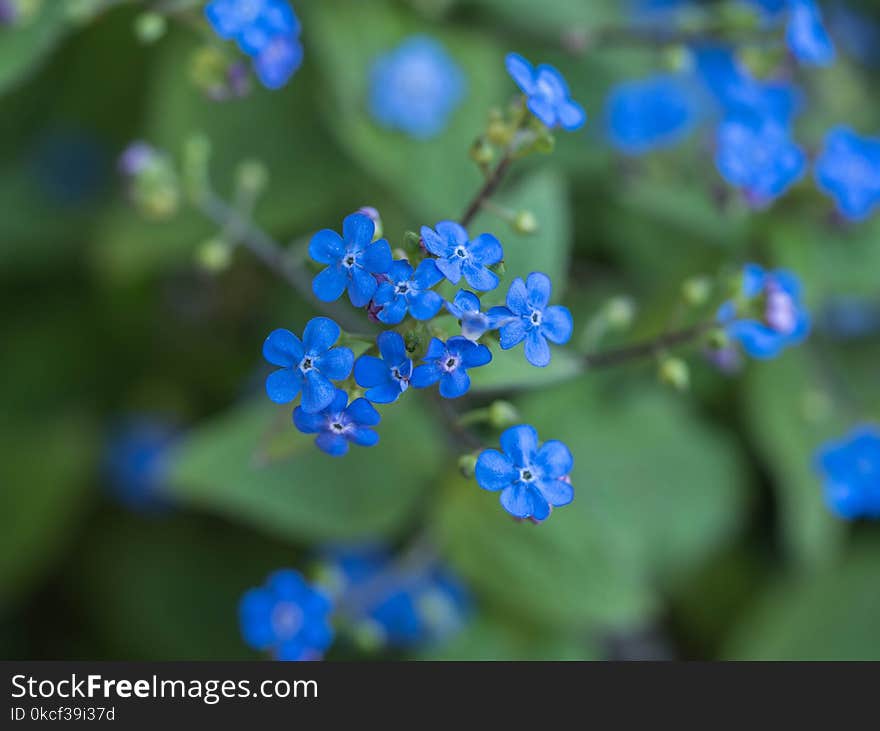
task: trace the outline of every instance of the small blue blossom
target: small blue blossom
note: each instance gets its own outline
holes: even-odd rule
[[[353,369],[354,353],[347,347],[332,347],[340,337],[340,327],[332,320],[325,317],[318,317],[309,321],[304,330],[302,340],[287,329],[277,329],[268,336],[263,347],[263,354],[266,361],[281,368],[270,374],[266,381],[266,391],[272,401],[279,404],[290,403],[302,391],[302,410],[307,413],[318,413],[332,403],[336,394],[336,389],[331,382],[345,380]]]
[[[310,243],[309,252],[312,259],[328,266],[313,279],[313,290],[318,299],[325,302],[336,301],[347,288],[350,301],[356,307],[367,306],[378,288],[377,276],[388,271],[392,263],[391,249],[387,241],[382,239],[373,242],[375,224],[371,218],[361,213],[353,213],[343,220],[343,237],[333,230],[325,229],[315,234]]]
[[[855,429],[843,439],[826,443],[818,452],[816,458],[816,468],[824,480],[825,498],[830,509],[841,518],[850,520],[861,517],[880,518],[880,431],[874,425],[865,425]]]
[[[438,41],[425,36],[415,36],[406,40],[396,48],[377,59],[371,71],[370,86],[370,110],[374,118],[385,127],[401,131],[417,139],[425,139],[435,136],[444,130],[452,113],[460,104],[464,96],[466,84],[462,71]]]
[[[118,427],[108,443],[105,456],[105,469],[112,495],[121,503],[132,510],[146,512],[160,511],[168,507],[169,499],[165,492],[170,464],[170,451],[176,439],[176,431],[165,420],[152,416],[131,419]]]
[[[503,251],[501,244],[492,234],[484,233],[473,240],[469,239],[466,230],[456,222],[444,221],[436,225],[436,231],[426,226],[421,227],[421,236],[425,246],[430,253],[438,257],[436,264],[441,273],[453,284],[457,284],[463,276],[469,285],[476,290],[485,291],[495,289],[499,282],[498,276],[487,268],[502,261]]]
[[[821,66],[826,66],[832,63],[835,57],[835,50],[834,45],[823,22],[820,9],[814,0],[789,0],[790,14],[786,32],[786,43],[793,54],[802,64]]]
[[[500,329],[500,342],[502,349],[508,350],[525,341],[525,357],[533,366],[542,367],[548,366],[552,358],[548,341],[558,345],[567,343],[573,331],[573,319],[569,310],[562,306],[548,306],[552,289],[550,278],[545,274],[538,272],[532,272],[525,282],[520,278],[516,278],[511,284],[507,294],[506,303],[510,319],[504,322]]]
[[[505,322],[511,318],[511,312],[505,307],[493,307],[486,313],[481,312],[481,304],[477,295],[465,290],[459,290],[453,301],[446,303],[446,309],[459,320],[462,328],[462,335],[468,339],[476,342],[484,334],[488,331],[497,329]]]
[[[333,632],[328,620],[332,607],[330,600],[321,592],[307,584],[299,572],[291,569],[282,569],[271,574],[264,586],[246,591],[239,604],[239,618],[242,635],[247,645],[258,651],[270,652],[275,659],[284,661],[319,660],[333,641]]]
[[[265,87],[271,90],[275,90],[283,87],[300,66],[303,59],[303,49],[299,40],[289,36],[277,36],[265,44],[254,60],[254,70],[258,78]]]
[[[377,342],[381,358],[363,354],[356,362],[354,368],[354,376],[358,385],[366,389],[365,398],[375,403],[390,403],[396,401],[402,393],[408,389],[413,370],[413,363],[407,352],[403,338],[399,333],[390,331],[379,334]]]
[[[867,218],[880,202],[880,139],[859,136],[847,127],[836,127],[827,133],[822,151],[815,164],[815,177],[818,187],[833,198],[841,215],[850,220],[857,221]]]
[[[839,341],[854,340],[872,337],[880,333],[880,300],[869,300],[861,297],[844,295],[831,298],[825,302],[817,318],[819,327],[825,335]]]
[[[539,446],[537,431],[530,424],[510,427],[500,437],[501,451],[492,449],[483,451],[478,457],[475,473],[478,484],[484,489],[495,492],[500,491],[500,501],[505,510],[516,518],[539,522],[548,518],[553,507],[559,507],[572,503],[574,492],[569,475],[573,467],[573,458],[567,446],[559,440],[550,440]]]
[[[161,156],[153,147],[144,141],[139,140],[131,143],[127,146],[119,156],[117,164],[120,174],[126,177],[135,177],[139,175],[156,163]]]
[[[628,155],[638,155],[679,142],[692,130],[699,116],[699,106],[691,85],[683,77],[667,75],[658,75],[645,79],[618,84],[611,93],[606,105],[607,131],[613,145]]]
[[[751,308],[758,309],[759,317],[745,317],[740,314],[735,303],[730,301],[720,307],[717,317],[731,340],[737,341],[750,356],[760,359],[775,358],[784,348],[802,343],[810,331],[810,318],[801,300],[801,285],[796,276],[785,270],[766,271],[756,264],[747,264],[743,273],[743,294]]]
[[[716,164],[721,175],[731,184],[742,189],[749,200],[756,207],[764,207],[781,195],[805,173],[806,157],[803,151],[792,139],[787,128],[771,120],[763,120],[757,123],[743,119],[734,118],[727,120],[720,125],[717,134]]]
[[[389,325],[395,325],[403,321],[408,311],[414,319],[423,321],[433,318],[443,306],[443,297],[430,289],[444,279],[434,260],[426,259],[421,262],[415,272],[410,264],[404,260],[393,262],[386,274],[387,280],[379,285],[372,303],[383,308],[376,314],[380,321]]]
[[[586,115],[582,107],[570,98],[569,88],[565,80],[558,70],[547,64],[542,64],[535,68],[524,58],[518,54],[510,53],[506,56],[506,69],[527,98],[527,107],[546,127],[553,129],[560,127],[568,131],[576,130],[584,124]]]
[[[337,388],[333,401],[319,413],[310,413],[298,406],[293,412],[293,422],[298,430],[306,434],[317,434],[315,444],[324,452],[334,457],[346,455],[350,443],[366,447],[373,446],[379,442],[379,436],[372,427],[378,425],[381,419],[380,415],[366,399],[360,397],[348,404],[348,393]]]
[[[422,364],[414,369],[411,379],[411,385],[417,388],[426,388],[438,382],[441,396],[450,399],[460,397],[470,389],[470,379],[467,369],[485,365],[491,361],[492,353],[486,346],[477,344],[460,335],[451,338],[445,343],[436,338],[432,338]]]

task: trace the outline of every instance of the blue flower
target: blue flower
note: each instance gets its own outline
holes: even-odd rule
[[[467,373],[467,369],[485,365],[492,360],[491,352],[486,346],[477,344],[461,336],[454,336],[445,343],[433,337],[423,360],[424,364],[414,368],[410,384],[417,388],[426,388],[438,382],[441,396],[452,399],[461,396],[470,389],[470,378]]]
[[[558,70],[547,64],[542,64],[535,68],[524,58],[518,54],[510,53],[506,56],[506,67],[510,75],[526,96],[528,109],[546,126],[551,129],[561,127],[568,131],[576,130],[584,124],[586,115],[582,107],[570,98],[569,88],[565,80]]]
[[[317,262],[329,265],[313,279],[313,290],[318,299],[325,302],[336,301],[347,288],[351,303],[356,307],[362,307],[368,304],[377,290],[378,282],[375,276],[387,272],[392,263],[391,249],[387,241],[383,239],[372,242],[376,225],[367,215],[356,213],[346,217],[343,222],[343,237],[331,229],[325,229],[315,234],[310,243],[309,250],[310,256]]]
[[[408,388],[413,370],[413,364],[407,352],[403,338],[399,333],[391,331],[379,334],[377,342],[381,358],[363,354],[356,362],[354,368],[354,376],[358,385],[367,390],[364,397],[375,403],[392,403]]]
[[[485,332],[499,328],[502,324],[511,318],[511,314],[506,307],[493,307],[486,313],[481,312],[481,304],[477,295],[465,290],[459,290],[453,301],[446,303],[446,309],[459,320],[462,328],[462,335],[468,339],[476,342]]]
[[[808,335],[810,328],[810,318],[801,300],[801,285],[795,275],[785,270],[766,271],[756,264],[749,264],[744,267],[743,280],[743,294],[751,308],[759,313],[757,317],[742,317],[735,303],[730,301],[720,307],[717,318],[731,339],[740,343],[746,352],[753,357],[760,359],[774,358],[786,347],[801,343]]]
[[[371,71],[370,86],[370,110],[375,119],[386,128],[399,130],[417,139],[432,138],[444,130],[451,114],[460,104],[464,96],[466,83],[462,71],[438,41],[424,36],[415,36],[406,40],[396,48],[377,59]]]
[[[516,278],[511,284],[507,294],[506,303],[510,318],[500,327],[500,342],[502,349],[510,349],[525,340],[525,357],[533,365],[539,367],[547,366],[552,361],[548,341],[560,345],[565,344],[570,339],[573,328],[573,319],[569,310],[561,306],[548,306],[552,287],[550,279],[547,275],[539,272],[532,272],[525,282],[520,278]]]
[[[825,66],[833,62],[835,57],[835,50],[834,45],[823,23],[820,10],[815,0],[790,0],[790,16],[787,27],[786,36],[787,45],[794,55],[801,63],[810,65]]]
[[[841,440],[827,443],[818,451],[816,458],[816,468],[824,479],[825,497],[830,509],[841,518],[850,519],[861,517],[880,518],[880,432],[874,425],[865,425],[857,428]]]
[[[550,514],[552,507],[560,507],[572,503],[574,492],[569,476],[573,466],[573,458],[567,446],[559,440],[550,440],[539,446],[537,431],[531,425],[521,425],[508,428],[500,437],[501,450],[485,450],[479,455],[475,470],[475,476],[481,488],[491,491],[500,491],[500,501],[505,510],[516,518],[530,518],[537,522],[545,520]]]
[[[344,456],[348,451],[350,443],[368,447],[377,444],[380,436],[371,428],[380,422],[381,416],[366,399],[358,398],[348,404],[348,396],[344,390],[337,389],[331,403],[319,413],[310,413],[298,406],[293,412],[293,422],[298,430],[307,434],[317,434],[315,442],[320,449],[331,456]]]
[[[257,56],[269,42],[280,36],[296,38],[300,32],[299,20],[286,0],[212,0],[205,8],[205,15],[217,34],[222,38],[236,41],[243,52],[250,56]]]
[[[405,260],[393,262],[386,275],[387,280],[379,285],[373,300],[374,304],[382,307],[377,316],[380,321],[389,325],[395,325],[403,321],[407,311],[417,320],[428,320],[434,317],[443,305],[443,297],[430,289],[443,279],[443,275],[438,269],[434,260],[427,259],[422,261],[414,272],[412,266]]]
[[[283,87],[301,65],[303,58],[303,47],[297,38],[286,36],[277,36],[264,46],[254,60],[254,70],[261,83],[271,91]]]
[[[804,174],[806,164],[806,157],[803,151],[792,139],[788,130],[783,126],[769,119],[756,122],[734,117],[722,123],[717,132],[716,164],[721,175],[731,184],[742,189],[753,205],[762,207],[781,195]]]
[[[699,115],[699,108],[692,88],[683,78],[669,75],[657,75],[647,79],[628,82],[616,86],[608,99],[606,112],[608,133],[613,144],[626,154],[637,155],[680,142],[693,128]]]
[[[106,449],[105,460],[106,473],[112,493],[121,503],[132,510],[146,512],[160,511],[168,506],[169,498],[166,494],[170,452],[176,437],[176,431],[163,419],[151,415],[132,419],[117,428]]]
[[[880,139],[858,136],[848,127],[837,127],[826,133],[824,148],[815,164],[815,178],[819,188],[835,199],[838,211],[847,219],[857,221],[868,217],[880,201]]]
[[[441,273],[453,284],[457,284],[463,275],[470,286],[481,291],[491,290],[497,287],[499,280],[496,274],[487,268],[503,260],[503,250],[501,244],[495,237],[487,233],[482,234],[473,240],[469,240],[468,235],[464,228],[455,222],[447,221],[436,224],[436,231],[426,226],[421,227],[421,237],[428,251],[438,257],[436,264]]]
[[[332,403],[337,392],[331,381],[345,380],[352,370],[354,358],[352,350],[345,347],[332,347],[340,338],[340,328],[334,321],[324,317],[318,317],[309,321],[304,330],[302,341],[287,329],[277,329],[268,336],[263,347],[263,355],[268,362],[282,368],[269,375],[266,381],[266,391],[272,401],[279,404],[290,403],[302,390],[302,408],[307,414],[320,412]]]
[[[332,607],[330,600],[322,593],[309,586],[296,570],[284,569],[275,572],[268,577],[265,586],[246,591],[239,604],[239,616],[241,631],[245,642],[255,650],[269,652],[278,660],[294,661],[320,659],[332,642],[333,632],[328,620]]]

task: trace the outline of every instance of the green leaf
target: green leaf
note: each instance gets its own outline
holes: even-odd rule
[[[443,437],[437,430],[424,402],[416,394],[385,409],[379,430],[381,441],[375,448],[353,447],[344,458],[332,458],[314,447],[313,436],[300,434],[290,422],[291,407],[277,407],[261,399],[256,403],[239,407],[194,431],[178,452],[172,470],[173,492],[184,502],[251,524],[274,535],[305,541],[326,541],[370,537],[395,533],[411,517],[431,478],[448,457],[443,448]],[[266,460],[281,441],[286,460]]]
[[[506,351],[502,350],[497,342],[486,343],[494,355],[490,366],[471,370],[472,391],[476,393],[489,392],[503,392],[522,389],[535,389],[553,385],[574,378],[583,372],[581,359],[569,349],[561,348],[554,348],[550,365],[545,368],[536,368],[526,361],[522,346]]]
[[[65,7],[65,3],[54,0],[42,3],[35,16],[20,23],[7,26],[0,29],[0,93],[5,93],[34,73],[60,40],[68,26]]]

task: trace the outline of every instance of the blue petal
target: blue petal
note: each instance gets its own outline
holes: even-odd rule
[[[425,259],[419,265],[412,277],[412,279],[421,290],[427,290],[439,283],[444,277],[437,267],[435,261],[431,259]]]
[[[518,518],[525,518],[532,517],[536,511],[536,499],[537,491],[529,486],[522,483],[515,483],[502,490],[500,497],[501,504],[508,513]]]
[[[345,290],[348,280],[348,274],[342,266],[336,265],[328,267],[316,275],[312,284],[312,288],[315,295],[318,299],[324,302],[331,302],[337,300]]]
[[[400,383],[392,379],[383,384],[370,388],[365,392],[365,396],[370,402],[383,404],[395,402],[403,392]]]
[[[740,342],[748,354],[759,359],[767,359],[775,357],[780,353],[785,343],[785,338],[775,331],[760,322],[747,320],[730,323],[726,329],[728,336]]]
[[[418,388],[426,388],[436,383],[439,379],[441,375],[441,370],[439,366],[435,361],[419,366],[414,369],[410,382],[413,387]]]
[[[281,569],[272,573],[267,579],[266,586],[277,598],[282,600],[299,602],[302,597],[309,591],[308,587],[300,573],[292,569]]]
[[[407,260],[397,260],[392,262],[386,274],[391,281],[396,283],[409,281],[412,277],[413,273],[413,269]]]
[[[447,345],[437,338],[432,338],[430,342],[426,353],[424,357],[425,360],[442,358],[447,354]]]
[[[507,323],[500,328],[500,344],[502,349],[506,350],[514,347],[524,340],[527,334],[528,330],[526,323],[520,317]]]
[[[556,344],[563,345],[570,339],[573,329],[573,319],[571,313],[567,308],[560,306],[550,306],[544,310],[542,317],[541,332],[547,339]]]
[[[358,385],[364,388],[370,388],[388,383],[391,378],[389,369],[385,362],[373,356],[367,355],[362,355],[356,362],[354,366],[354,373],[355,379]]]
[[[518,54],[514,53],[509,53],[505,59],[505,65],[507,70],[511,77],[519,87],[526,94],[533,94],[535,89],[534,78],[534,71],[531,65],[525,58]]]
[[[358,398],[351,403],[345,411],[346,415],[350,417],[358,426],[374,426],[380,423],[381,417],[377,410],[365,398]]]
[[[522,467],[532,462],[538,447],[538,436],[536,430],[531,425],[521,425],[508,428],[500,437],[500,443],[503,451],[515,466]]]
[[[742,286],[744,296],[751,299],[757,296],[763,291],[766,281],[766,271],[760,266],[750,262],[743,267],[743,277]]]
[[[368,246],[360,258],[360,263],[363,268],[374,274],[381,274],[387,272],[392,264],[392,255],[390,246],[385,239],[381,239]]]
[[[556,479],[568,475],[573,467],[573,458],[569,449],[563,442],[556,440],[549,440],[542,445],[535,456],[533,462],[541,471],[543,476],[548,479]]]
[[[462,366],[465,368],[470,368],[483,366],[489,363],[492,359],[492,354],[488,347],[481,345],[477,345],[474,347],[470,347],[462,350]]]
[[[530,309],[528,305],[528,291],[525,282],[520,278],[515,278],[510,286],[506,298],[506,304],[508,308],[513,314],[520,315],[526,315],[530,314]]]
[[[305,660],[308,654],[308,649],[299,637],[296,637],[285,641],[280,644],[274,654],[274,659],[283,662],[296,662]]]
[[[316,370],[311,370],[306,373],[302,396],[302,409],[308,413],[316,413],[321,411],[330,405],[333,401],[337,390],[330,381]]]
[[[441,272],[448,280],[454,284],[456,284],[460,281],[462,273],[462,268],[460,260],[458,258],[454,259],[440,259],[436,260],[436,265]]]
[[[487,291],[495,289],[498,286],[499,280],[498,276],[483,266],[467,260],[461,265],[461,269],[468,284],[474,289],[482,291]]]
[[[352,276],[348,290],[349,298],[353,306],[358,307],[363,307],[369,303],[378,286],[377,281],[374,276],[360,267],[356,266],[351,269]]]
[[[342,388],[336,388],[334,396],[328,407],[324,410],[330,414],[337,415],[343,412],[348,402],[348,394]]]
[[[429,252],[439,257],[444,257],[447,251],[450,247],[446,240],[433,230],[425,225],[420,230],[422,241]]]
[[[464,245],[468,243],[468,236],[466,231],[459,223],[452,221],[444,221],[437,224],[436,229],[439,235],[446,241],[451,248],[459,245]]]
[[[489,266],[498,263],[503,259],[504,255],[502,246],[496,237],[488,233],[484,233],[479,236],[471,243],[470,250],[473,260],[485,266]]]
[[[375,430],[368,428],[358,428],[349,433],[348,438],[354,443],[360,446],[368,447],[373,446],[379,442],[379,435]]]
[[[324,229],[316,233],[311,240],[309,247],[309,253],[312,259],[320,263],[327,264],[337,263],[342,257],[345,251],[345,245],[342,239],[337,232],[329,229]]]
[[[544,125],[551,129],[556,127],[556,110],[554,104],[543,97],[535,96],[530,96],[527,101],[527,106],[534,116],[540,120]]]
[[[567,131],[573,131],[581,127],[586,122],[586,114],[583,108],[577,103],[571,100],[568,100],[560,105],[557,111],[561,126]]]
[[[373,298],[373,303],[378,306],[382,306],[394,300],[398,297],[395,290],[395,284],[390,281],[383,281],[378,286]]]
[[[303,48],[298,39],[284,36],[276,36],[263,45],[254,61],[254,71],[263,86],[271,90],[279,89],[287,83],[291,77],[299,68],[303,59]]]
[[[544,520],[549,517],[551,510],[550,506],[546,499],[537,487],[533,486],[530,491],[532,500],[533,510],[531,517],[534,520],[539,522]]]
[[[297,407],[293,413],[293,422],[296,428],[301,432],[307,434],[313,434],[322,432],[325,428],[327,423],[327,418],[325,414],[321,413],[308,414],[301,407]]]
[[[532,330],[527,333],[525,344],[525,356],[528,362],[537,367],[546,367],[551,362],[551,353],[547,339],[543,336],[539,330]]]
[[[479,312],[481,304],[477,295],[465,290],[459,290],[452,302],[446,302],[446,308],[451,314],[460,320],[464,312]]]
[[[463,368],[459,368],[451,372],[442,374],[440,378],[439,392],[442,397],[449,399],[457,398],[465,394],[470,389],[470,378],[467,373]]]
[[[568,482],[557,478],[552,480],[543,480],[538,484],[538,488],[546,502],[555,507],[559,507],[572,503],[574,496],[574,487]]]
[[[266,391],[268,396],[274,403],[283,404],[289,403],[295,399],[299,392],[302,384],[302,379],[299,372],[289,369],[282,369],[272,373],[267,377],[266,384]]]
[[[348,451],[349,447],[349,442],[343,437],[337,434],[327,432],[323,432],[316,437],[315,444],[323,451],[331,456],[337,457],[345,455]]]
[[[239,603],[239,615],[242,634],[246,643],[251,647],[258,650],[265,650],[274,642],[274,635],[271,622],[271,615],[276,601],[270,591],[257,587],[246,592]]]
[[[290,367],[298,364],[303,359],[304,351],[302,342],[291,331],[284,329],[275,329],[267,338],[263,346],[263,356],[270,363],[277,366]]]
[[[390,366],[398,365],[403,361],[408,359],[405,343],[403,337],[398,333],[392,331],[388,331],[380,334],[377,339],[377,344],[382,357]]]
[[[357,250],[361,250],[366,249],[371,242],[375,232],[375,225],[372,219],[367,215],[360,213],[353,213],[346,217],[343,222],[343,236],[347,244]]]
[[[475,477],[481,488],[491,491],[500,490],[512,484],[517,477],[518,471],[508,458],[499,451],[493,449],[483,451],[478,457],[475,469]]]
[[[340,381],[346,379],[352,371],[354,356],[351,349],[344,347],[337,347],[328,351],[316,360],[316,366],[324,376],[331,380]]]
[[[532,308],[544,311],[549,301],[552,289],[552,284],[550,279],[546,274],[539,272],[533,272],[528,275],[526,283],[528,305]]]
[[[303,333],[303,342],[306,353],[312,356],[316,356],[326,351],[332,347],[340,337],[341,331],[339,326],[332,320],[326,317],[316,317],[309,321],[306,326]]]
[[[407,309],[407,301],[405,297],[398,295],[393,299],[385,303],[377,316],[380,321],[389,325],[396,325],[403,321],[406,315]]]
[[[409,297],[410,314],[417,320],[428,320],[434,317],[439,311],[443,304],[443,298],[436,292],[429,290]]]
[[[516,319],[522,321],[520,317],[515,316],[506,306],[497,306],[492,308],[487,312],[488,324],[489,329],[496,329]]]

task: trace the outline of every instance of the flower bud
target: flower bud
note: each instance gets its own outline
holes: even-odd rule
[[[729,337],[723,328],[713,328],[708,334],[708,343],[710,347],[715,350],[720,350],[726,348],[730,345],[730,341]]]
[[[375,229],[374,228],[373,242],[383,237],[383,225],[381,217],[377,209],[369,206],[360,207],[357,212],[368,217],[373,221]]]
[[[155,12],[144,12],[137,16],[135,20],[134,27],[135,34],[139,42],[145,45],[149,45],[155,43],[163,37],[167,29],[167,22],[164,16]]]
[[[237,170],[237,182],[242,191],[252,196],[256,196],[262,193],[268,183],[269,174],[265,165],[261,162],[257,160],[246,160],[240,164]]]
[[[698,307],[704,305],[708,300],[712,293],[712,283],[710,279],[706,277],[693,277],[686,280],[682,286],[682,298],[687,305],[694,307]]]
[[[686,362],[679,358],[673,357],[666,358],[661,362],[658,375],[660,382],[679,391],[684,391],[689,387],[690,381],[689,367]]]
[[[470,479],[474,477],[477,460],[476,456],[472,454],[461,455],[458,461],[458,468],[463,477]]]
[[[483,166],[491,164],[494,160],[495,154],[494,148],[482,137],[476,140],[472,145],[469,152],[471,159],[479,165]]]
[[[606,321],[609,328],[619,331],[627,330],[631,326],[636,314],[636,305],[630,297],[622,296],[616,296],[607,301],[604,308]]]
[[[231,255],[232,251],[229,243],[221,238],[213,238],[204,242],[199,248],[197,252],[197,261],[200,267],[211,273],[218,273],[228,268],[231,261]]]
[[[489,406],[488,415],[488,420],[491,426],[497,429],[502,430],[519,423],[520,419],[519,415],[514,405],[506,401],[500,400],[494,402]]]
[[[532,211],[528,210],[520,210],[515,214],[512,225],[515,232],[528,235],[533,234],[538,230],[538,222],[536,217]]]
[[[501,120],[490,121],[487,127],[486,134],[486,139],[493,145],[500,147],[504,147],[509,144],[513,137],[513,131],[508,124]]]

